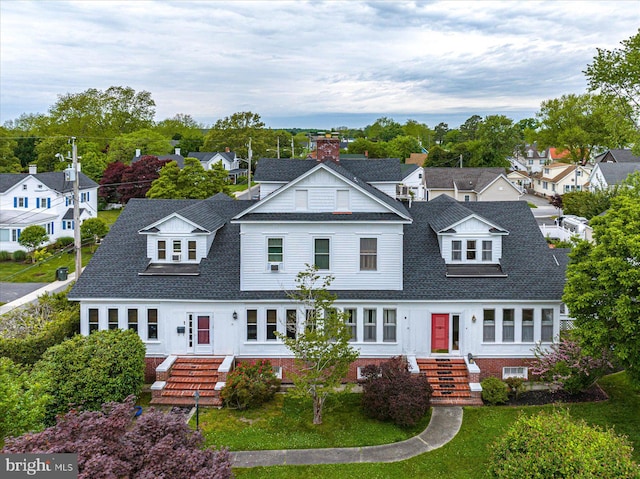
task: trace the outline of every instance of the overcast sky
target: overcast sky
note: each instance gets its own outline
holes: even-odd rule
[[[600,48],[612,49],[637,32],[640,25],[639,1],[560,2],[506,1],[382,2],[222,1],[71,1],[67,2],[0,0],[0,124],[24,113],[45,113],[60,94],[81,92],[90,88],[105,89],[114,85],[149,91],[156,103],[156,121],[185,112],[206,125],[240,110],[259,113],[269,127],[335,128],[339,126],[362,127],[385,115],[402,123],[409,117],[433,126],[443,120],[454,128],[473,114],[503,113],[515,120],[534,115],[543,100],[586,91],[586,82],[582,72]]]

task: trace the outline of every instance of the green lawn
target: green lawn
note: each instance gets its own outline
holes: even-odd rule
[[[617,433],[627,435],[635,449],[634,460],[640,463],[640,391],[631,388],[624,372],[603,378],[600,383],[610,396],[610,400],[605,402],[537,407],[469,407],[464,409],[464,418],[461,430],[453,440],[441,448],[421,455],[409,460],[387,464],[358,464],[307,466],[284,466],[235,469],[236,477],[240,479],[273,478],[347,478],[352,479],[403,478],[456,479],[483,478],[486,470],[488,451],[495,438],[500,437],[520,414],[534,414],[542,410],[550,410],[556,407],[566,407],[573,417],[585,419],[588,423],[608,427],[613,427]],[[248,442],[243,449],[255,449]],[[269,441],[265,437],[262,442]]]
[[[312,424],[312,403],[308,400],[297,399],[285,394],[277,394],[274,400],[259,409],[242,411],[223,409],[207,409],[201,411],[199,425],[205,436],[207,445],[223,445],[232,450],[256,449],[287,449],[321,447],[342,447],[383,444],[401,441],[410,438],[425,429],[429,421],[429,414],[414,428],[404,429],[389,423],[383,423],[366,417],[361,411],[359,394],[346,393],[328,399],[323,410],[323,424],[318,426]],[[195,428],[195,416],[190,423]]]
[[[115,209],[111,210],[98,211],[98,217],[104,221],[110,228],[114,224],[117,219],[123,210],[121,209]]]

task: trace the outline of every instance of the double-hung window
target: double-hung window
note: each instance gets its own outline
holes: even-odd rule
[[[91,308],[88,310],[89,322],[89,334],[90,334],[95,331],[99,331],[99,313],[98,309]]]
[[[483,342],[495,342],[495,309],[485,309],[483,313]]]
[[[466,244],[467,248],[466,253],[466,259],[469,260],[476,260],[476,240],[467,240]]]
[[[541,331],[541,341],[548,342],[552,341],[553,337],[553,325],[554,309],[548,309],[542,308]]]
[[[159,240],[157,243],[157,251],[158,259],[161,260],[165,260],[166,258],[166,241],[164,240]]]
[[[522,309],[522,342],[534,342],[534,309]]]
[[[317,269],[322,270],[330,270],[330,240],[327,238],[316,238],[314,241],[314,263]]]
[[[277,330],[277,310],[267,310],[266,327],[266,340],[276,340],[277,338],[276,334]]]
[[[515,338],[514,336],[515,326],[515,313],[514,309],[503,309],[502,342],[514,342]]]
[[[283,261],[283,238],[268,238],[268,262],[273,263],[279,263]]]
[[[147,310],[147,340],[158,340],[158,310],[154,308]]]
[[[482,260],[485,261],[491,261],[492,259],[492,241],[488,240],[483,240],[482,243]]]
[[[452,261],[461,261],[462,259],[462,241],[458,240],[453,240],[452,243]]]
[[[108,329],[111,330],[118,329],[119,323],[118,313],[118,309],[114,308],[110,308],[109,310],[108,308]]]
[[[376,340],[377,321],[376,320],[376,309],[364,309],[363,313],[364,315],[364,341],[369,342],[375,342]]]
[[[188,242],[188,259],[191,260],[196,260],[196,241],[190,240]]]
[[[390,342],[396,342],[396,309],[383,309],[383,341]]]
[[[373,271],[377,270],[377,238],[360,238],[360,270],[365,271]]]
[[[357,309],[353,308],[347,308],[344,310],[345,318],[345,324],[349,329],[351,333],[351,337],[350,341],[357,341]]]
[[[297,310],[294,309],[286,311],[286,337],[292,339],[296,339],[297,333]]]
[[[179,240],[174,240],[173,243],[173,249],[172,249],[174,257],[179,258],[180,258],[182,247],[182,242]]]
[[[249,309],[246,313],[247,329],[247,341],[257,340],[257,310],[253,309]]]
[[[137,334],[138,330],[138,309],[128,309],[128,329],[133,329]]]

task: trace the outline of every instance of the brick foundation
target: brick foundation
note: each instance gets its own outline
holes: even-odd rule
[[[474,357],[475,362],[481,370],[479,377],[479,382],[488,377],[493,376],[502,379],[502,367],[531,367],[532,359],[530,358],[484,358]],[[531,371],[529,371],[529,375],[531,376]]]
[[[144,378],[145,383],[152,383],[157,380],[156,375],[156,370],[157,366],[161,364],[164,361],[165,357],[145,357],[145,380]]]

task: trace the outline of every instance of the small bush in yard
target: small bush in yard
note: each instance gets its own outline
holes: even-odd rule
[[[482,398],[484,402],[490,405],[504,404],[508,402],[509,388],[506,383],[495,377],[488,377],[481,382],[482,390]]]
[[[124,403],[111,403],[103,405],[101,411],[72,411],[58,418],[56,425],[41,432],[7,440],[4,449],[0,450],[2,454],[49,453],[76,453],[78,458],[78,479],[109,478],[147,479],[152,478],[191,479],[229,479],[233,477],[230,456],[227,450],[202,449],[203,438],[200,432],[191,430],[186,423],[184,415],[179,413],[166,414],[152,409],[134,421],[134,411],[135,397],[129,396]]]
[[[0,261],[7,261],[11,259],[11,253],[5,250],[1,250],[0,253]]]
[[[567,412],[557,411],[551,413],[542,413],[528,417],[522,416],[510,427],[506,434],[493,445],[488,471],[488,477],[503,479],[554,478],[596,478],[637,479],[640,475],[640,468],[631,459],[633,449],[625,438],[618,436],[611,430],[605,430],[587,425],[583,420],[577,421],[572,420]]]
[[[221,396],[226,406],[231,408],[240,409],[245,409],[257,407],[273,398],[280,385],[280,381],[275,375],[271,363],[267,360],[261,360],[254,363],[240,362],[236,367],[227,377],[226,385],[221,392]]]
[[[432,390],[425,375],[411,374],[407,360],[399,356],[391,359],[379,365],[368,365],[361,369],[364,379],[359,382],[363,386],[362,403],[364,411],[367,415],[376,419],[385,421],[389,420],[400,426],[413,426],[423,417],[428,410]]]
[[[17,250],[13,252],[12,257],[15,262],[23,262],[25,261],[27,257],[27,253],[25,251],[21,250]]]
[[[515,395],[517,399],[524,389],[524,379],[519,377],[509,377],[505,379],[505,382],[509,388],[511,394]]]

